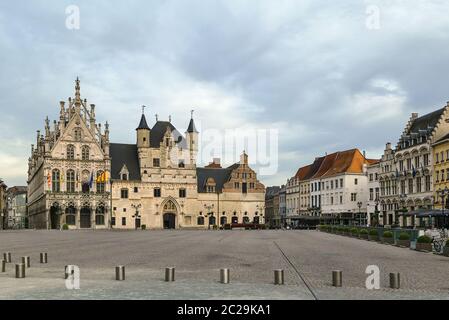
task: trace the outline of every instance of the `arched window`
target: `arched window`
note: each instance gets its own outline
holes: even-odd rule
[[[96,211],[95,220],[96,225],[105,225],[105,208],[102,204],[101,206],[97,207]]]
[[[253,221],[255,224],[259,224],[260,222],[260,217],[259,216],[255,216]]]
[[[227,224],[227,217],[226,216],[222,216],[220,219],[220,225],[224,225]]]
[[[199,216],[197,220],[197,224],[200,225],[204,225],[204,217],[203,216]]]
[[[66,191],[69,193],[74,193],[75,191],[75,171],[73,170],[68,170],[66,174]]]
[[[232,222],[233,224],[237,224],[238,222],[238,217],[237,216],[233,216],[232,218]]]
[[[75,147],[72,145],[68,145],[67,148],[67,159],[71,160],[75,159]]]
[[[52,172],[52,192],[60,192],[60,172],[58,169],[54,169]]]
[[[105,172],[101,171],[99,171],[97,172],[96,183],[96,192],[99,193],[103,193],[105,192],[105,188],[106,176]]]
[[[76,220],[75,216],[76,214],[76,210],[74,206],[72,205],[70,205],[66,210],[66,224],[69,225],[74,225],[76,224]]]
[[[214,225],[216,224],[216,220],[215,216],[210,216],[209,219],[209,225]]]
[[[83,146],[82,149],[82,160],[89,160],[89,155],[90,151],[89,146]]]
[[[243,223],[245,224],[249,224],[249,220],[250,221],[248,216],[244,216],[246,217],[243,217]]]

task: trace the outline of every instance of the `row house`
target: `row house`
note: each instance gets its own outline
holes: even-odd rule
[[[433,209],[436,201],[434,190],[439,187],[440,180],[449,178],[444,172],[438,169],[443,157],[447,158],[447,154],[438,151],[435,155],[433,147],[438,145],[445,137],[449,131],[449,104],[445,107],[420,117],[416,112],[412,114],[394,150],[392,150],[390,142],[388,143],[380,164],[380,204],[381,208],[379,224],[385,226],[423,226],[432,224],[433,222],[428,213]]]

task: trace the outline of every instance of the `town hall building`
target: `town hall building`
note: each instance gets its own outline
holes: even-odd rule
[[[87,106],[87,101],[80,98],[80,84],[77,78],[74,99],[70,99],[67,107],[61,102],[60,118],[52,131],[46,119],[45,135],[38,134],[36,146],[32,145],[32,155],[29,160],[28,185],[28,207],[31,227],[38,228],[58,229],[65,225],[69,228],[160,229],[205,229],[232,224],[264,223],[265,186],[257,179],[257,174],[249,166],[247,154],[243,151],[238,162],[228,167],[222,167],[219,159],[215,159],[211,164],[203,168],[197,167],[198,134],[192,114],[186,133],[181,134],[170,121],[156,121],[150,129],[144,113],[136,127],[136,144],[109,143],[109,125],[105,123],[105,130],[95,121],[95,105]]]

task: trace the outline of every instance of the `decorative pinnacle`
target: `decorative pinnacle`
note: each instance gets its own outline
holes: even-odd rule
[[[145,112],[145,108],[148,108],[144,105],[142,105],[142,114],[146,113]]]
[[[191,119],[193,119],[194,108],[193,110],[192,108],[191,113]]]

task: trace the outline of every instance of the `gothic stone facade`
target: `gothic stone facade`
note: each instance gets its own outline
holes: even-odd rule
[[[204,168],[196,168],[198,146],[198,134],[192,117],[184,137],[169,121],[157,121],[150,130],[144,114],[136,131],[137,131],[137,145],[111,144],[112,172],[112,227],[117,229],[148,228],[152,229],[207,228],[233,223],[264,223],[263,215],[265,188],[257,179],[256,173],[248,166],[248,157],[244,152],[239,162],[227,168],[222,168],[220,164],[214,163]]]
[[[77,78],[75,89],[75,99],[69,98],[67,107],[64,101],[60,101],[60,114],[59,121],[54,121],[52,129],[47,116],[45,123],[45,132],[44,136],[38,130],[36,145],[32,145],[28,173],[28,210],[30,227],[42,229],[58,229],[66,223],[70,228],[107,228],[109,224],[110,188],[104,179],[97,179],[110,171],[109,145],[109,128],[106,122],[104,134],[95,117],[95,105],[91,104],[89,109],[86,99],[81,101],[80,90],[80,83]]]

